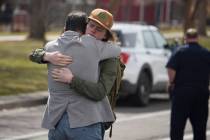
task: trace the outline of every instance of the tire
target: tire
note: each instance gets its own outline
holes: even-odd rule
[[[142,72],[144,73],[141,73],[137,87],[137,90],[135,96],[135,104],[139,106],[147,106],[149,103],[150,98],[151,84],[151,80],[149,76],[146,72]]]

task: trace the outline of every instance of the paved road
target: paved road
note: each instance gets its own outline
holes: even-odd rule
[[[153,99],[151,104],[147,107],[142,108],[138,107],[134,107],[127,102],[120,103],[116,109],[118,121],[114,125],[113,131],[113,135],[112,139],[117,140],[168,140],[169,126],[169,120],[170,112],[169,108],[170,106],[169,101],[165,99]],[[40,128],[41,117],[44,110],[44,106],[37,106],[39,107],[26,108],[22,108],[14,110],[6,111],[0,113],[0,139],[15,140],[47,140],[47,131]],[[186,131],[186,140],[192,139],[191,128],[188,123]],[[208,123],[208,140],[210,140],[210,123]],[[105,140],[110,140],[108,137],[108,133],[106,133]]]

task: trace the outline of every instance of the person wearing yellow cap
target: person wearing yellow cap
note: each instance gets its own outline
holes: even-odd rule
[[[106,41],[109,39],[113,39],[112,33],[111,32],[111,28],[113,24],[113,17],[111,13],[103,9],[94,9],[90,14],[88,18],[89,19],[86,30],[86,34],[92,35],[92,36],[96,37],[96,38],[101,40]]]
[[[60,82],[69,83],[71,88],[74,88],[80,95],[84,96],[89,99],[99,102],[104,102],[105,97],[109,92],[113,84],[116,77],[116,73],[115,66],[118,60],[114,58],[112,59],[105,60],[100,63],[101,68],[101,72],[99,80],[99,83],[96,83],[79,78],[71,73],[71,72],[68,68],[64,69],[59,69],[53,70],[53,76],[56,81]],[[106,105],[102,105],[100,108],[103,110],[95,110],[96,112],[90,115],[90,111],[83,106],[85,106],[88,108],[88,103],[83,102],[84,105],[79,106],[72,109],[78,109],[81,111],[81,107],[85,110],[80,114],[84,114],[83,119],[87,124],[91,118],[92,122],[76,129],[69,129],[69,133],[68,131],[62,132],[71,137],[73,132],[75,139],[80,139],[82,138],[87,140],[91,140],[98,139],[100,133],[100,139],[103,139],[104,131],[101,125],[101,121],[102,122],[110,121],[108,116],[107,116],[110,112],[104,113],[103,112],[108,109]],[[102,9],[96,9],[91,12],[87,26],[86,30],[86,34],[88,34],[94,37],[99,40],[107,41],[113,38],[112,37],[110,30],[113,23],[113,18],[111,14],[107,11]],[[62,122],[69,118],[68,117],[66,113],[61,119],[57,125],[63,124]],[[99,111],[101,114],[96,115],[95,113]],[[109,22],[106,22],[107,18],[110,19]],[[52,130],[53,135],[57,133]],[[84,132],[83,129],[87,129],[87,132]],[[78,120],[82,119],[79,116],[77,119]],[[95,138],[90,136],[96,135]],[[72,122],[70,119],[70,127]],[[98,128],[100,129],[95,129],[95,127]],[[71,114],[69,116],[71,119]],[[48,60],[49,61],[53,63],[52,61]],[[93,110],[91,107],[90,110]],[[111,121],[114,121],[113,118]],[[110,76],[110,72],[112,73]]]
[[[208,110],[209,88],[208,90],[209,85],[210,65],[210,52],[206,49],[201,46],[198,42],[198,34],[195,28],[191,28],[186,31],[185,38],[185,45],[179,47],[171,57],[168,62],[166,66],[167,67],[170,85],[170,91],[172,104],[171,108],[170,133],[171,140],[183,140],[184,134],[184,130],[188,118],[191,123],[194,137],[193,140],[206,140],[206,130],[208,118]]]

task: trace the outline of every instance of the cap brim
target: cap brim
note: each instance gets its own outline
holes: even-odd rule
[[[110,29],[105,26],[99,21],[91,17],[88,17],[88,19],[90,19],[96,22],[103,27],[110,32]]]

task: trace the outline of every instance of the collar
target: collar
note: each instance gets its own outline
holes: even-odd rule
[[[65,31],[61,36],[80,36],[80,33],[79,33],[75,31],[67,30],[69,31]]]

